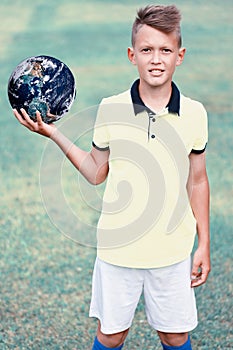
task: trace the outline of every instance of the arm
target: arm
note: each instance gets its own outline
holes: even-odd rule
[[[207,174],[206,170],[205,151],[201,154],[197,154],[191,153],[189,159],[190,157],[190,173],[187,186],[189,194],[191,206],[195,217],[197,222],[198,246],[193,258],[192,275],[192,279],[191,286],[196,287],[206,282],[208,275],[210,271],[210,245],[209,222],[209,186]]]
[[[39,134],[47,137],[54,141],[60,148],[66,156],[71,162],[89,182],[96,185],[102,183],[106,178],[108,174],[108,165],[109,151],[99,151],[93,147],[91,151],[87,152],[82,150],[74,144],[57,129],[54,124],[47,124],[43,122],[39,112],[37,112],[37,122],[32,121],[28,115],[24,110],[21,110],[22,115],[15,110],[14,109],[14,114],[20,123],[26,127],[30,130]]]

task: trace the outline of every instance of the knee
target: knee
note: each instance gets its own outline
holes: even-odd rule
[[[180,346],[187,342],[188,338],[188,333],[170,333],[158,332],[158,334],[162,343],[169,346]]]
[[[104,346],[112,348],[117,347],[118,347],[123,344],[127,336],[129,329],[113,334],[106,334],[102,333],[99,325],[97,332],[97,337],[100,343],[102,343]]]

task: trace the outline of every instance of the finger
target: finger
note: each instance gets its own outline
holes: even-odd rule
[[[38,125],[42,125],[43,123],[43,121],[40,113],[37,109],[36,113],[36,117]]]
[[[194,276],[196,277],[192,277],[191,282],[191,287],[196,287],[202,284],[203,282],[201,276]]]
[[[210,268],[206,267],[203,267],[202,270],[201,278],[202,278],[203,283],[205,283],[207,279],[210,272]]]
[[[199,281],[201,280],[196,280],[198,281],[192,281],[191,284],[191,288],[195,288],[200,286],[200,285],[203,283]]]
[[[195,277],[193,276],[191,277],[193,277],[191,281],[191,286],[193,287],[197,287],[205,283],[207,280],[209,272],[210,271],[206,270],[203,269],[202,271],[198,273]]]
[[[198,287],[205,283],[206,280],[205,280],[201,277],[197,278],[196,279],[191,281],[191,287]]]
[[[13,109],[13,113],[17,120],[22,124],[24,124],[24,119],[21,114],[16,110],[18,109]]]
[[[200,265],[198,264],[193,263],[191,275],[191,279],[195,279],[200,276],[201,271],[200,270]]]
[[[195,287],[200,285],[201,281],[202,270],[201,272],[200,267],[201,266],[197,263],[193,262],[193,264],[191,274],[191,287]]]
[[[34,122],[29,116],[26,111],[22,108],[20,110],[21,114],[22,112],[23,117],[29,125],[33,125],[34,123]]]

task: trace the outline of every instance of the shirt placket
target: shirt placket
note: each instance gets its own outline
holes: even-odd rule
[[[156,114],[154,112],[150,111],[148,113],[148,141],[154,140],[156,137],[155,130]]]

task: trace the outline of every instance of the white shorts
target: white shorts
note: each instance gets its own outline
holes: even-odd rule
[[[190,270],[191,272],[191,260],[190,257],[186,260],[171,266],[153,269],[138,269],[115,266],[107,263],[97,258],[93,272],[92,297],[89,316],[98,318],[100,321],[102,334],[114,334],[126,330],[131,326],[136,308],[142,293],[144,293],[145,307],[148,323],[155,329],[162,332],[175,333],[189,332],[197,326],[197,312],[194,291],[191,287]]]

